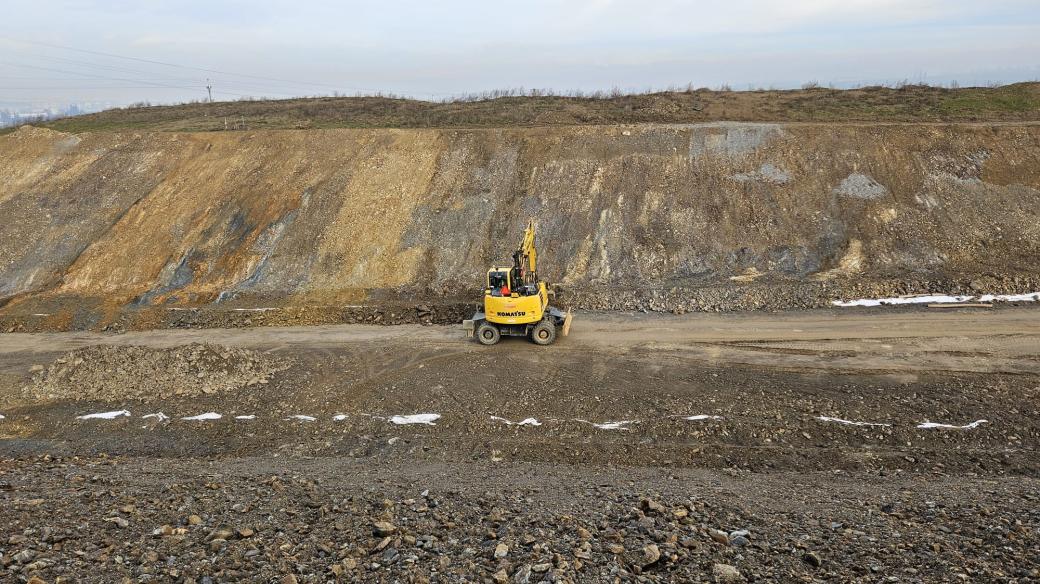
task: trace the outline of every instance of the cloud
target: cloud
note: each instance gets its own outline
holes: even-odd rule
[[[191,0],[144,2],[125,0],[66,0],[62,2],[16,3],[0,22],[0,42],[6,36],[256,76],[322,82],[318,84],[287,84],[175,70],[59,50],[0,44],[0,60],[49,68],[115,75],[112,69],[90,68],[90,62],[148,70],[153,77],[199,77],[188,85],[201,85],[209,77],[226,92],[254,95],[316,94],[341,85],[345,91],[374,88],[422,94],[459,92],[505,86],[580,88],[667,86],[671,84],[793,86],[810,79],[829,81],[953,77],[969,70],[981,78],[995,70],[994,80],[1010,81],[1034,75],[1040,58],[1040,13],[1034,0],[709,0],[530,0],[518,2],[398,0],[325,2],[298,0]],[[173,96],[198,97],[197,93],[141,90],[129,92],[94,92],[128,101]],[[8,85],[0,96],[21,99],[33,94]],[[53,60],[57,58],[72,58],[86,65]],[[38,68],[33,74],[45,79],[49,73]],[[26,74],[2,71],[0,75]]]

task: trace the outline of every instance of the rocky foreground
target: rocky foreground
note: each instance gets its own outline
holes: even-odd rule
[[[308,327],[0,336],[0,583],[104,582],[482,582],[1040,582],[1040,311],[1002,307],[994,310],[814,312],[707,316],[583,315],[570,336],[545,349],[514,338],[489,349],[464,339],[456,327]],[[506,383],[498,372],[516,372],[516,382]]]
[[[215,582],[238,581],[312,582],[460,582],[867,581],[871,582],[968,581],[1027,582],[1040,578],[1040,480],[1020,477],[981,478],[867,473],[755,474],[737,471],[601,468],[559,465],[409,464],[338,459],[281,460],[277,457],[204,461],[98,457],[60,459],[38,456],[0,461],[0,580],[15,582]]]

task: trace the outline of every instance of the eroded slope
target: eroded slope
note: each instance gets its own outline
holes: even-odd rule
[[[324,305],[412,299],[469,299],[488,264],[506,259],[526,218],[536,218],[546,277],[562,283],[574,305],[607,306],[618,289],[628,305],[664,290],[672,301],[714,289],[724,296],[786,294],[793,298],[808,289],[814,302],[878,282],[954,286],[973,281],[993,292],[1032,287],[1040,246],[1040,125],[928,125],[722,124],[685,126],[637,126],[470,130],[344,130],[225,133],[64,134],[29,127],[0,139],[0,295],[7,299],[6,310],[31,310],[73,298],[107,307],[271,302]]]

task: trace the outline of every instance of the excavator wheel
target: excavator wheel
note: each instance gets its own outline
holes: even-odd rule
[[[488,346],[496,344],[500,340],[501,336],[499,329],[495,326],[484,321],[478,328],[476,332],[476,337],[481,344]]]
[[[548,345],[554,342],[556,335],[556,327],[550,320],[542,320],[532,328],[530,336],[532,341],[539,345]]]

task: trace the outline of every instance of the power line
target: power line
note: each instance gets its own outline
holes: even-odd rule
[[[46,77],[34,76],[30,77],[24,76],[12,76],[0,75],[0,79],[20,81],[39,81],[43,82],[66,81],[79,81],[84,80],[81,78],[55,77]],[[175,81],[175,78],[159,78],[155,79],[140,79],[141,82],[168,82]],[[185,78],[184,81],[191,81],[193,80]]]
[[[69,71],[69,74],[84,76],[88,78],[76,77],[52,77],[0,76],[0,80],[25,81],[47,83],[69,81],[102,81],[125,82],[130,81],[147,84],[151,87],[168,84],[196,89],[204,89],[205,85],[202,80],[190,78],[110,78],[91,73]],[[221,86],[228,87],[232,89],[251,90],[285,96],[292,96],[296,94],[270,90],[270,86],[256,85],[218,79],[211,82],[214,87]],[[38,67],[25,64],[5,63],[0,63],[0,66],[6,65],[14,67],[31,67],[47,71],[60,71],[62,70],[46,67]],[[75,89],[78,87],[61,88],[62,86],[54,89]]]
[[[339,90],[348,89],[358,91],[379,91],[371,88],[345,87],[323,83],[309,82],[303,82],[269,77],[244,74],[167,62],[115,54],[105,52],[88,50],[36,41],[30,41],[8,37],[0,37],[0,38],[11,42],[35,45],[87,54],[128,60],[158,65],[225,75],[299,85],[308,85],[318,87],[324,87]]]
[[[158,87],[154,85],[140,85],[136,86],[31,86],[27,87],[23,86],[14,87],[5,85],[4,90],[92,90],[115,89],[163,89],[167,87]],[[180,87],[174,87],[170,86],[171,89],[204,89],[204,86],[188,87],[190,86]]]
[[[150,82],[128,78],[110,77],[87,73],[38,66],[21,63],[0,63],[2,65],[27,68],[82,76],[97,80],[101,80],[118,81],[126,83],[142,83],[147,84],[152,88],[164,88],[188,90],[196,90],[199,86],[174,85],[165,83],[155,82]],[[239,97],[250,97],[249,95],[224,91],[214,91],[214,93]],[[272,92],[273,94],[290,97],[293,95],[277,92]]]
[[[54,62],[84,66],[89,68],[104,69],[118,72],[131,73],[145,75],[152,75],[154,72],[96,63],[66,58],[21,51],[16,51],[31,58]],[[182,80],[187,78],[172,78]]]
[[[20,54],[33,58],[70,64],[81,65],[85,67],[132,73],[143,75],[151,75],[155,72],[103,64],[91,63],[91,62],[26,52]],[[221,84],[234,85],[246,89],[251,89],[259,91],[271,91],[274,87],[274,91],[284,95],[279,90],[285,89],[283,85],[260,84],[230,80],[218,80]],[[201,79],[197,78],[172,77],[159,80],[170,83],[189,82],[201,82]]]
[[[0,36],[0,40],[4,40],[25,45],[34,45],[85,54],[175,68],[264,81],[270,81],[280,84],[289,84],[290,87],[229,79],[216,79],[211,83],[256,94],[247,94],[230,91],[213,90],[213,93],[241,98],[254,97],[301,97],[309,92],[301,91],[297,92],[292,86],[296,86],[302,89],[307,86],[328,88],[337,91],[355,91],[360,94],[364,92],[383,94],[382,90],[285,79],[238,73],[116,54],[36,41],[31,41]],[[147,84],[152,87],[189,90],[194,91],[199,88],[195,86],[186,87],[184,83],[199,82],[202,80],[174,77],[153,81],[146,79],[130,79],[122,77],[109,77],[42,67],[34,67],[27,65],[17,65],[48,71],[53,71],[89,77],[99,80]],[[35,58],[64,63],[80,65],[91,68],[125,72],[153,76],[154,72],[133,69],[116,65],[78,60],[55,56],[24,52],[15,49],[16,52]],[[451,96],[456,94],[441,92],[419,92],[419,94],[430,96]],[[120,87],[111,89],[125,89]]]
[[[134,80],[123,78],[111,77],[103,76],[92,73],[86,73],[40,66],[21,63],[8,63],[0,62],[0,65],[9,66],[74,75],[78,75],[92,79],[111,80],[125,82],[134,82]],[[137,80],[137,82],[146,83],[158,87],[165,87],[185,89],[185,87],[166,84],[159,82],[146,82]]]

